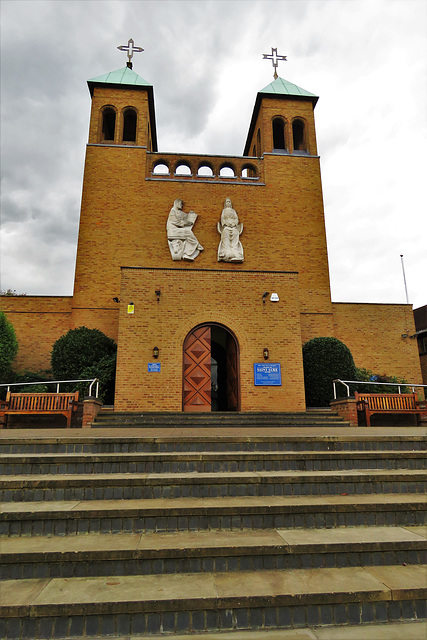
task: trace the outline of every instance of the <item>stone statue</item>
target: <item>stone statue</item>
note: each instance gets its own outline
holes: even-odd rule
[[[183,200],[176,199],[170,212],[167,222],[167,237],[171,255],[173,260],[194,260],[204,248],[198,241],[192,230],[192,228],[198,216],[193,210],[186,214],[183,210]]]
[[[217,225],[218,231],[221,235],[221,240],[218,249],[218,261],[233,262],[244,262],[243,248],[239,238],[243,230],[243,224],[239,222],[238,216],[236,212],[232,207],[231,198],[226,198],[221,216],[221,220]]]

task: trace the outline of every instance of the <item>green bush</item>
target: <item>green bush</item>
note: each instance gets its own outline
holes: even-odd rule
[[[0,312],[0,383],[8,382],[12,374],[12,363],[18,351],[18,343],[13,325],[9,321],[4,312]]]
[[[405,386],[408,382],[401,378],[394,376],[389,376],[385,374],[375,374],[371,371],[364,368],[356,368],[356,380],[369,382],[390,383],[401,383],[400,392],[403,393],[411,393],[411,389]],[[398,387],[394,386],[386,386],[383,384],[375,385],[371,384],[367,385],[351,385],[351,390],[353,394],[355,390],[361,393],[398,393],[399,391]]]
[[[333,379],[356,380],[356,369],[352,355],[348,347],[336,338],[327,337],[314,338],[303,345],[303,360],[306,401],[307,407],[327,407],[333,398]],[[337,394],[345,395],[346,391],[343,385],[337,385]]]
[[[100,378],[100,397],[105,401],[111,402],[114,395],[115,367],[117,346],[113,340],[97,329],[89,329],[85,326],[72,330],[57,340],[53,346],[51,357],[51,363],[54,380],[72,380],[92,378]],[[67,385],[68,390],[80,390],[82,396],[88,393],[88,383],[77,385]],[[61,384],[61,390],[66,390],[66,386]]]

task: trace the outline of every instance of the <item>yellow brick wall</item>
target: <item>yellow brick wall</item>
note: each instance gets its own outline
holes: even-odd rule
[[[37,371],[50,369],[50,354],[55,341],[70,329],[71,307],[72,297],[61,297],[23,296],[15,297],[1,296],[0,301],[0,309],[6,313],[6,317],[13,325],[19,345],[19,349],[13,364],[14,371],[22,371],[26,370]]]
[[[352,353],[356,366],[366,368],[377,374],[385,374],[404,378],[409,382],[421,383],[422,379],[416,339],[402,338],[402,334],[414,335],[415,331],[414,319],[411,305],[399,304],[369,304],[333,303],[335,337],[345,343]]]
[[[182,405],[183,344],[188,333],[199,324],[212,322],[222,324],[236,336],[240,350],[241,411],[267,411],[300,410],[305,409],[298,299],[297,274],[240,272],[184,270],[178,268],[169,270],[135,269],[123,269],[119,331],[118,366],[115,406],[117,410],[160,410],[181,411]],[[282,366],[282,387],[254,387],[253,363],[263,362],[263,347],[269,348],[271,362],[280,362]],[[147,373],[147,364],[153,361],[152,350],[155,345],[160,348],[161,373]],[[262,304],[263,291],[277,292],[281,302]],[[135,314],[127,314],[127,303],[134,302]],[[156,288],[161,288],[161,301],[157,303],[155,293]]]

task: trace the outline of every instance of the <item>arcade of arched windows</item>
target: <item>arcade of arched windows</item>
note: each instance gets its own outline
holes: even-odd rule
[[[99,141],[107,143],[126,144],[135,144],[137,137],[137,124],[138,114],[136,109],[130,106],[123,108],[119,115],[116,108],[111,105],[105,105],[100,111]]]
[[[148,177],[153,178],[172,179],[211,180],[216,181],[220,180],[231,181],[259,181],[260,177],[260,172],[257,163],[251,162],[244,158],[234,158],[231,160],[217,157],[213,158],[205,159],[198,157],[172,157],[168,155],[154,154],[157,156],[148,163]]]
[[[272,119],[273,153],[288,153],[296,155],[310,155],[310,150],[306,122],[301,117],[297,117],[290,121],[287,120],[281,116],[277,116]]]

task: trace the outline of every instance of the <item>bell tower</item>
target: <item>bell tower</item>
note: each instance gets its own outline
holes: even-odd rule
[[[145,209],[141,200],[145,178],[147,154],[157,152],[157,141],[153,86],[133,71],[130,59],[125,67],[89,80],[88,87],[92,98],[88,142],[86,151],[74,288],[72,316],[72,328],[82,326],[98,328],[117,341],[118,305],[113,301],[118,297],[120,286],[120,267],[125,264],[138,264],[140,260],[140,246],[137,241],[140,234],[141,222],[137,220],[137,214]],[[130,53],[138,49],[133,47]]]

